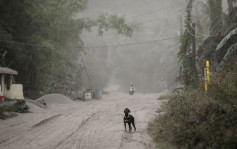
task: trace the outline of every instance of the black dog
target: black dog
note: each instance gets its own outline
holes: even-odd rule
[[[128,113],[130,113],[130,111],[127,107],[124,111],[125,114],[124,119],[124,126],[126,131],[126,124],[127,122],[129,127],[129,131],[130,133],[132,131],[131,122],[134,128],[134,131],[136,131],[135,122],[134,117]]]

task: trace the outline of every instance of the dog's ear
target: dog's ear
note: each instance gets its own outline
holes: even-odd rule
[[[127,107],[124,111],[124,113],[130,113],[130,111]]]
[[[127,109],[128,113],[130,113],[130,111],[131,110]]]

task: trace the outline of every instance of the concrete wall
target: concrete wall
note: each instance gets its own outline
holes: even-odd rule
[[[5,76],[6,76],[5,74],[1,74],[0,80],[1,78],[0,91],[0,96],[4,96],[4,98],[13,99],[24,99],[23,94],[23,88],[22,84],[12,84],[12,80],[10,80],[10,89],[9,91],[6,87],[8,86],[5,83]],[[12,76],[11,77],[12,79]]]
[[[22,84],[13,84],[10,86],[10,90],[7,90],[6,87],[3,93],[5,98],[14,99],[24,99],[23,94],[23,88]]]

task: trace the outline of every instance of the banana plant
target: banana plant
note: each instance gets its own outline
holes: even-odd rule
[[[221,53],[221,61],[220,66],[222,66],[226,63],[225,62],[229,60],[230,56],[236,53],[237,48],[237,44],[236,40],[237,36],[237,28],[235,29],[234,29],[224,37],[220,43],[218,45],[216,49],[216,53],[217,52]]]
[[[228,61],[231,57],[231,55],[237,54],[237,42],[231,46],[227,51],[220,64],[220,66],[223,66],[227,60]]]

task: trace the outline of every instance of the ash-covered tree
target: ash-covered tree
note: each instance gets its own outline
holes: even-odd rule
[[[237,1],[237,0],[228,0],[228,9],[229,13],[232,12],[232,11],[234,7],[234,3],[236,3]]]
[[[181,76],[181,79],[183,79],[186,86],[194,86],[196,81],[197,81],[197,72],[195,68],[193,67],[192,58],[192,50],[191,46],[192,42],[192,36],[191,31],[192,33],[191,18],[191,7],[188,7],[186,10],[186,17],[184,22],[185,24],[185,31],[181,37],[180,40],[180,45],[178,54],[179,62],[182,66],[183,66],[184,70]],[[189,4],[190,6],[192,5],[190,4]],[[190,2],[192,2],[191,0]]]
[[[221,29],[223,21],[222,23],[222,0],[208,0],[209,13],[211,22],[210,29],[210,33],[213,34],[214,34]]]
[[[0,32],[2,33],[0,37],[0,49],[7,51],[7,55],[5,55],[5,63],[1,66],[6,66],[17,70],[19,74],[17,77],[17,81],[23,84],[25,90],[42,90],[46,92],[51,92],[60,91],[62,86],[72,86],[72,82],[79,81],[80,75],[79,67],[76,62],[80,51],[83,51],[83,42],[79,36],[84,29],[90,31],[91,28],[98,27],[98,34],[101,35],[109,29],[117,30],[119,34],[126,36],[132,36],[134,25],[128,24],[125,21],[124,17],[120,17],[113,15],[104,14],[96,19],[84,18],[76,18],[75,15],[86,9],[87,4],[87,0],[52,0],[48,1],[28,0],[17,1],[13,0],[0,0]],[[75,83],[80,85],[80,82]]]

